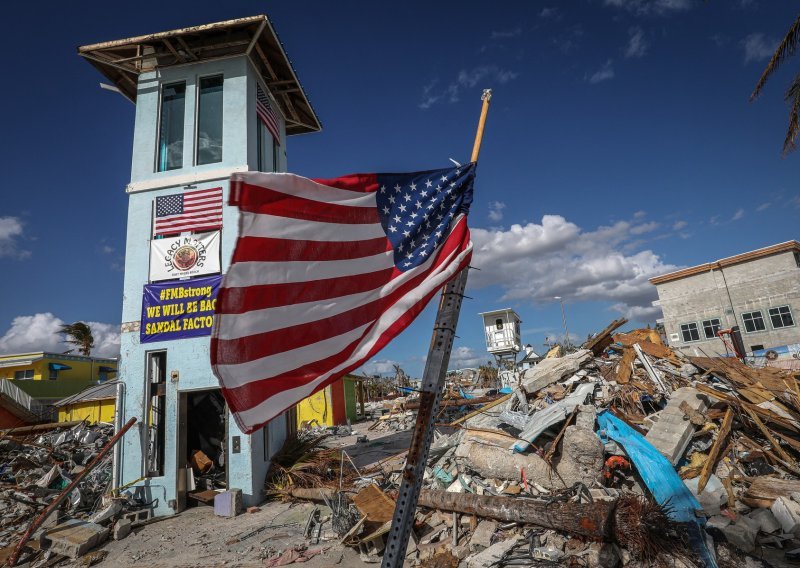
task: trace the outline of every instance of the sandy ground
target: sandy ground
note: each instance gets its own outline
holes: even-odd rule
[[[287,503],[272,501],[261,504],[260,511],[240,515],[234,518],[215,517],[212,506],[192,507],[176,515],[159,519],[146,525],[135,528],[129,536],[119,541],[109,541],[101,548],[108,556],[93,566],[108,567],[192,567],[225,566],[239,567],[264,566],[266,560],[293,548],[322,551],[301,565],[311,568],[366,565],[356,550],[340,545],[329,521],[323,524],[322,538],[317,545],[311,545],[303,535],[307,520],[315,505],[310,503]],[[326,442],[326,446],[343,448],[359,468],[407,450],[411,436],[411,430],[399,432],[378,432],[366,430],[372,422],[368,421],[353,426],[354,434],[347,436],[331,436]],[[328,516],[331,511],[324,506],[320,506],[322,517]],[[368,441],[358,443],[357,438],[361,435],[367,435]],[[82,566],[79,561],[71,566]]]

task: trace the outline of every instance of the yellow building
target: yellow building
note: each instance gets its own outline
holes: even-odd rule
[[[58,422],[65,422],[86,420],[90,423],[102,422],[113,423],[116,405],[117,385],[119,381],[114,380],[90,387],[76,394],[61,400],[54,404],[58,411]]]
[[[299,429],[307,427],[343,425],[350,421],[351,423],[356,421],[359,378],[348,375],[337,381],[300,402],[296,407],[297,425]]]
[[[0,355],[0,379],[33,380],[81,381],[102,382],[114,377],[117,371],[117,359],[91,357],[43,352],[33,352],[20,354]]]

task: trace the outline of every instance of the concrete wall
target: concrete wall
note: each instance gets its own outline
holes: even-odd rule
[[[255,95],[256,75],[246,58],[239,57],[172,68],[140,75],[139,82],[131,173],[122,315],[120,379],[126,386],[123,422],[135,415],[139,420],[138,428],[125,436],[122,445],[122,485],[137,479],[145,474],[146,428],[142,421],[146,406],[146,362],[148,353],[166,350],[166,443],[164,476],[148,479],[137,483],[147,500],[158,499],[155,514],[172,514],[169,502],[177,497],[177,470],[183,466],[184,456],[178,456],[178,406],[181,393],[219,387],[209,363],[209,337],[205,337],[140,344],[139,339],[143,286],[148,283],[149,249],[153,203],[156,197],[183,192],[184,184],[191,183],[198,189],[223,187],[223,204],[228,202],[230,172],[255,170],[257,165]],[[233,418],[228,416],[227,467],[229,487],[242,488],[245,504],[261,502],[263,485],[270,458],[281,446],[286,437],[285,418],[276,419],[263,431],[248,436],[240,431]],[[221,163],[194,166],[195,145],[196,87],[201,76],[224,75],[223,98],[223,158]],[[161,84],[186,80],[183,168],[165,172],[155,172]],[[229,265],[237,234],[238,216],[236,208],[224,205],[221,251],[223,273]],[[240,453],[232,453],[233,437],[239,437]],[[284,172],[286,160],[283,151],[277,169]],[[285,150],[285,132],[282,145]]]
[[[792,252],[784,252],[656,285],[659,297],[658,303],[664,313],[664,326],[670,346],[679,348],[687,354],[696,356],[726,354],[722,340],[705,338],[701,324],[704,319],[719,318],[723,329],[739,325],[747,352],[762,344],[766,349],[800,342],[800,327],[797,322],[800,315],[800,269]],[[795,323],[792,327],[774,328],[769,317],[768,309],[789,305]],[[742,313],[761,310],[766,330],[750,333],[746,332]],[[685,342],[681,334],[680,325],[693,322],[697,323],[701,341]]]

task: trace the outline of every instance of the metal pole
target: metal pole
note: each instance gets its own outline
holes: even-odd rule
[[[382,562],[382,568],[400,568],[404,563],[409,538],[413,526],[419,494],[421,489],[430,445],[433,435],[435,418],[438,412],[462,300],[467,280],[468,269],[464,269],[445,285],[441,297],[420,391],[420,406],[412,440],[409,449],[390,531]],[[483,104],[471,160],[477,162],[492,90],[486,89],[482,97]]]
[[[137,421],[136,417],[132,417],[119,432],[114,435],[101,450],[98,454],[47,507],[31,524],[17,545],[7,561],[7,566],[12,567],[16,565],[23,548],[31,536],[71,493],[84,477],[93,470],[122,437]]]
[[[571,342],[569,336],[567,325],[567,319],[566,321],[564,302],[562,297],[558,296],[554,298],[560,301],[562,316],[562,323],[564,328],[565,334],[565,351],[569,351],[571,348]]]

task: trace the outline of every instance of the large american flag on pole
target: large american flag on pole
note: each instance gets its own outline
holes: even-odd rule
[[[466,217],[472,198],[475,163],[452,168],[403,174],[356,174],[328,180],[313,180],[291,174],[246,172],[232,175],[230,203],[240,208],[239,235],[232,261],[219,292],[211,344],[211,363],[232,412],[241,430],[250,434],[284,411],[364,363],[408,326],[443,285],[469,264],[472,248]]]

